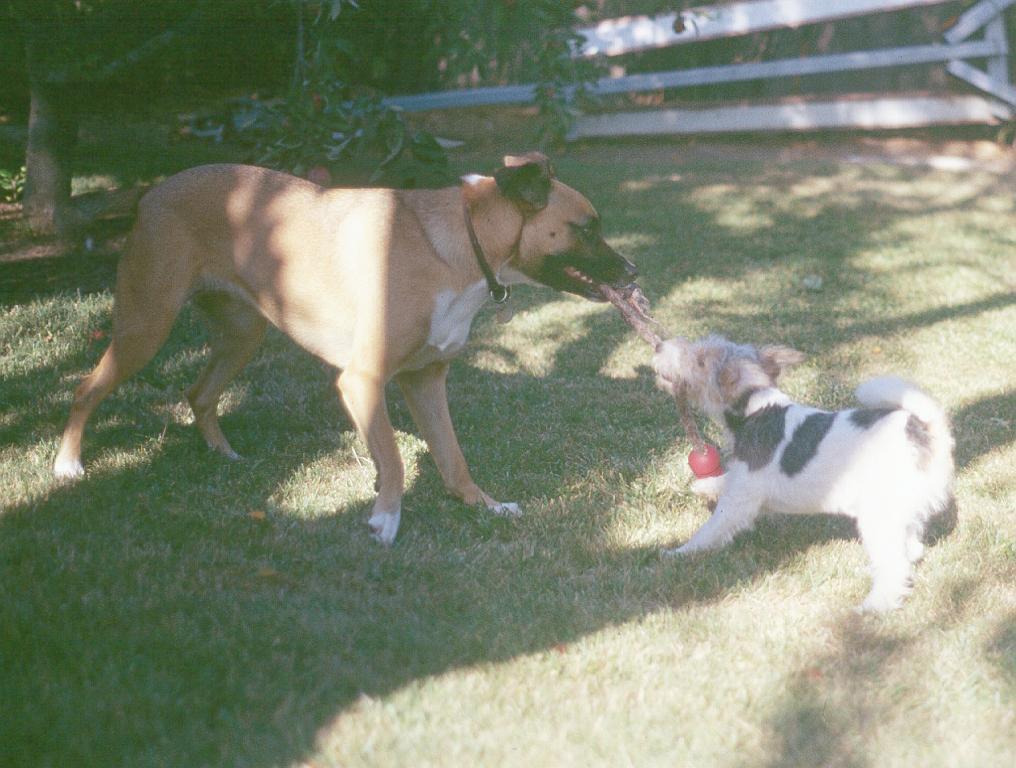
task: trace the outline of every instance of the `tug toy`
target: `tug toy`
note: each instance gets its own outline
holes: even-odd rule
[[[699,479],[718,476],[724,474],[718,449],[711,444],[704,442],[691,412],[685,387],[675,387],[674,396],[685,431],[693,446],[688,456],[688,464],[695,477]],[[605,285],[600,285],[600,290],[604,297],[616,307],[627,324],[645,341],[655,350],[663,342],[660,336],[654,329],[654,322],[648,313],[648,302],[640,288],[634,285],[622,292]]]
[[[685,390],[682,386],[675,397],[685,430],[693,445],[692,451],[688,454],[688,464],[696,478],[716,477],[723,474],[720,455],[718,450],[715,446],[704,441],[691,414]]]

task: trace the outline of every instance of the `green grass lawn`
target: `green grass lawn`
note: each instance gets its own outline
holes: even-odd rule
[[[155,362],[102,404],[85,438],[85,480],[58,487],[49,472],[74,385],[100,356],[108,329],[115,256],[93,253],[0,265],[0,568],[0,764],[26,766],[794,766],[999,766],[1016,755],[1016,225],[1012,175],[800,157],[705,151],[681,145],[602,144],[556,159],[559,175],[595,202],[612,246],[634,259],[662,327],[688,336],[720,331],[739,341],[791,343],[810,355],[784,382],[792,396],[828,407],[846,406],[858,381],[880,372],[903,372],[945,403],[956,431],[958,526],[919,565],[913,596],[898,613],[882,618],[854,614],[868,587],[865,557],[849,523],[831,518],[770,518],[723,552],[676,562],[657,553],[687,538],[708,514],[688,489],[687,446],[673,405],[652,384],[648,351],[610,308],[532,288],[517,290],[517,317],[504,327],[484,311],[448,383],[458,434],[477,481],[499,499],[522,503],[525,516],[507,521],[450,501],[396,391],[390,401],[407,467],[407,493],[397,546],[382,550],[366,534],[374,474],[335,397],[329,370],[276,333],[223,399],[223,428],[245,461],[234,464],[206,452],[181,397],[202,366],[203,329],[188,312]],[[484,156],[469,167],[488,170],[497,158]],[[823,280],[817,292],[801,282],[814,274]]]

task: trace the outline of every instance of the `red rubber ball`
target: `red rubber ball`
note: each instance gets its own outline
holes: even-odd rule
[[[718,476],[723,473],[719,451],[716,447],[710,444],[705,444],[702,451],[697,451],[693,449],[689,454],[688,459],[688,464],[696,478],[701,478]]]

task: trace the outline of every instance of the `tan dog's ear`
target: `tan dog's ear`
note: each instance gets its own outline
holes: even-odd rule
[[[789,347],[778,345],[766,345],[759,350],[759,361],[764,372],[775,382],[786,367],[803,362],[806,358],[804,353]]]
[[[495,172],[494,177],[499,189],[504,196],[511,200],[524,212],[535,212],[547,206],[554,171],[548,158],[541,153],[534,152],[519,156],[505,156],[504,166]]]
[[[545,170],[548,176],[552,178],[556,177],[556,172],[549,158],[541,152],[537,151],[532,151],[521,155],[506,155],[503,159],[503,165],[506,167],[519,167],[531,163],[535,163],[541,165]]]

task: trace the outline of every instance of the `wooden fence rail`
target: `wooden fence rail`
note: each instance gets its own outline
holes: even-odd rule
[[[599,79],[589,90],[598,96],[768,79],[944,63],[948,72],[982,93],[978,95],[943,94],[914,97],[899,94],[770,105],[606,113],[579,117],[570,138],[593,136],[769,130],[803,130],[839,127],[892,128],[939,124],[982,123],[1012,118],[1016,105],[1016,89],[1008,82],[1008,51],[1003,14],[1016,0],[982,0],[961,15],[939,43],[760,62],[663,71]],[[659,48],[925,6],[943,4],[944,0],[756,0],[655,16],[612,19],[578,31],[584,42],[575,52],[575,57],[616,56]],[[536,95],[535,83],[393,97],[386,102],[410,111],[493,105],[531,103]],[[986,61],[984,71],[970,61]]]
[[[792,28],[858,16],[942,4],[950,0],[757,0],[753,2],[731,3],[710,8],[699,8],[655,16],[637,16],[606,20],[594,26],[576,30],[586,41],[576,55],[587,57],[599,55],[614,56],[676,45],[745,35],[782,28]]]

